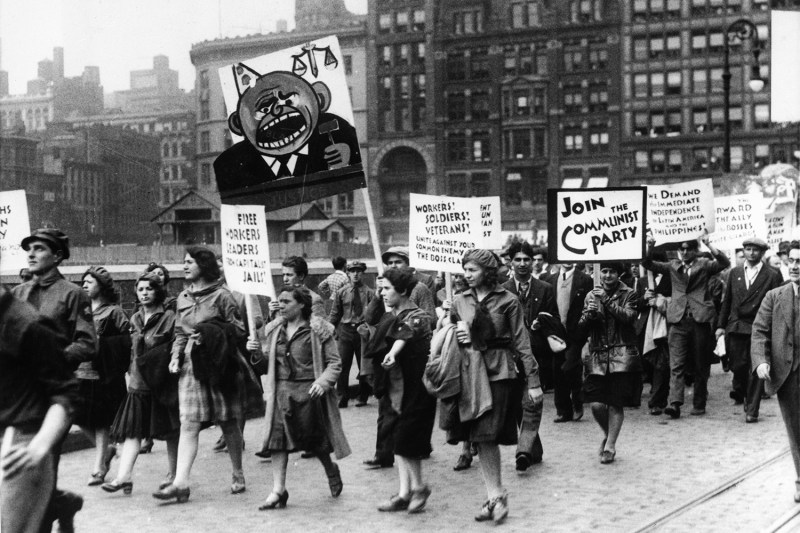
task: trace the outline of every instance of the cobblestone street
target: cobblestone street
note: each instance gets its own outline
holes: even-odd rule
[[[602,435],[589,414],[577,423],[553,424],[555,414],[550,393],[545,397],[546,407],[541,431],[545,450],[544,461],[521,476],[514,471],[513,448],[503,448],[504,480],[510,494],[510,513],[504,531],[636,531],[771,458],[776,458],[721,494],[655,525],[654,531],[759,531],[793,508],[794,475],[776,399],[763,401],[759,424],[745,424],[741,408],[728,399],[730,374],[723,374],[715,365],[709,385],[711,396],[706,417],[684,416],[677,420],[649,415],[646,408],[628,410],[613,465],[600,465],[596,454]],[[260,513],[257,508],[271,490],[271,465],[252,455],[261,431],[261,420],[247,422],[245,469],[248,491],[235,497],[229,493],[230,465],[226,454],[210,451],[219,430],[203,431],[188,504],[160,504],[150,496],[166,470],[165,443],[157,442],[152,454],[140,456],[134,471],[134,495],[106,494],[98,488],[85,487],[93,452],[86,450],[69,453],[62,458],[61,486],[83,494],[86,504],[75,520],[80,532],[360,531],[445,531],[478,530],[491,527],[472,520],[485,497],[477,464],[462,473],[451,470],[460,450],[444,443],[443,431],[434,430],[434,455],[423,464],[425,476],[433,492],[425,512],[419,515],[378,513],[375,506],[398,489],[395,469],[365,470],[360,462],[373,453],[377,407],[373,398],[368,407],[342,410],[343,423],[354,453],[340,463],[345,489],[338,501],[330,497],[324,471],[318,462],[292,454],[287,483],[290,496],[287,509]]]

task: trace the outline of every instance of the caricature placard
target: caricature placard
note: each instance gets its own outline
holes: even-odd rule
[[[270,211],[366,186],[349,93],[344,71],[344,63],[337,37],[331,36],[255,58],[243,58],[240,62],[218,69],[228,115],[228,122],[235,144],[223,152],[214,162],[214,171],[223,204],[260,204]]]

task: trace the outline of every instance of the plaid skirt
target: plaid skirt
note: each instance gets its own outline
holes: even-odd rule
[[[195,378],[192,366],[191,357],[187,356],[181,369],[179,378],[178,389],[180,418],[181,423],[190,422],[217,422],[237,419],[241,420],[243,413],[241,391],[245,385],[241,373],[237,374],[236,386],[229,390],[224,391],[217,387],[200,381]]]

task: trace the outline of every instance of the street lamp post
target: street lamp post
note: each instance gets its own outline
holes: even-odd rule
[[[744,43],[747,39],[751,42],[753,57],[753,63],[751,67],[751,75],[748,84],[752,92],[759,92],[764,86],[764,81],[760,75],[759,58],[760,52],[757,27],[751,20],[741,18],[731,23],[724,32],[724,66],[722,75],[724,96],[724,136],[723,169],[725,173],[729,173],[731,164],[731,142],[730,105],[731,78],[730,61],[730,49],[731,39]]]

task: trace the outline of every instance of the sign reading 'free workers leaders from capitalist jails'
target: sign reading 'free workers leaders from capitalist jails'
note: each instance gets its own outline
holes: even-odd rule
[[[469,198],[426,195],[410,193],[409,235],[409,258],[411,266],[422,269],[456,273],[463,272],[461,260],[466,250],[474,248],[496,249],[500,247],[499,240],[501,228],[499,197],[477,197]]]
[[[222,253],[225,278],[230,289],[244,294],[274,296],[274,289],[272,281],[266,223],[265,208],[259,205],[230,205],[222,204],[220,212],[222,235]]]
[[[26,192],[22,190],[0,191],[0,272],[8,274],[18,274],[21,269],[28,267],[27,254],[21,247],[21,240],[31,234],[26,197]]]
[[[645,250],[644,230],[646,222],[646,190],[642,187],[587,189],[548,189],[548,243],[551,262],[589,262],[635,260],[643,258]]]

